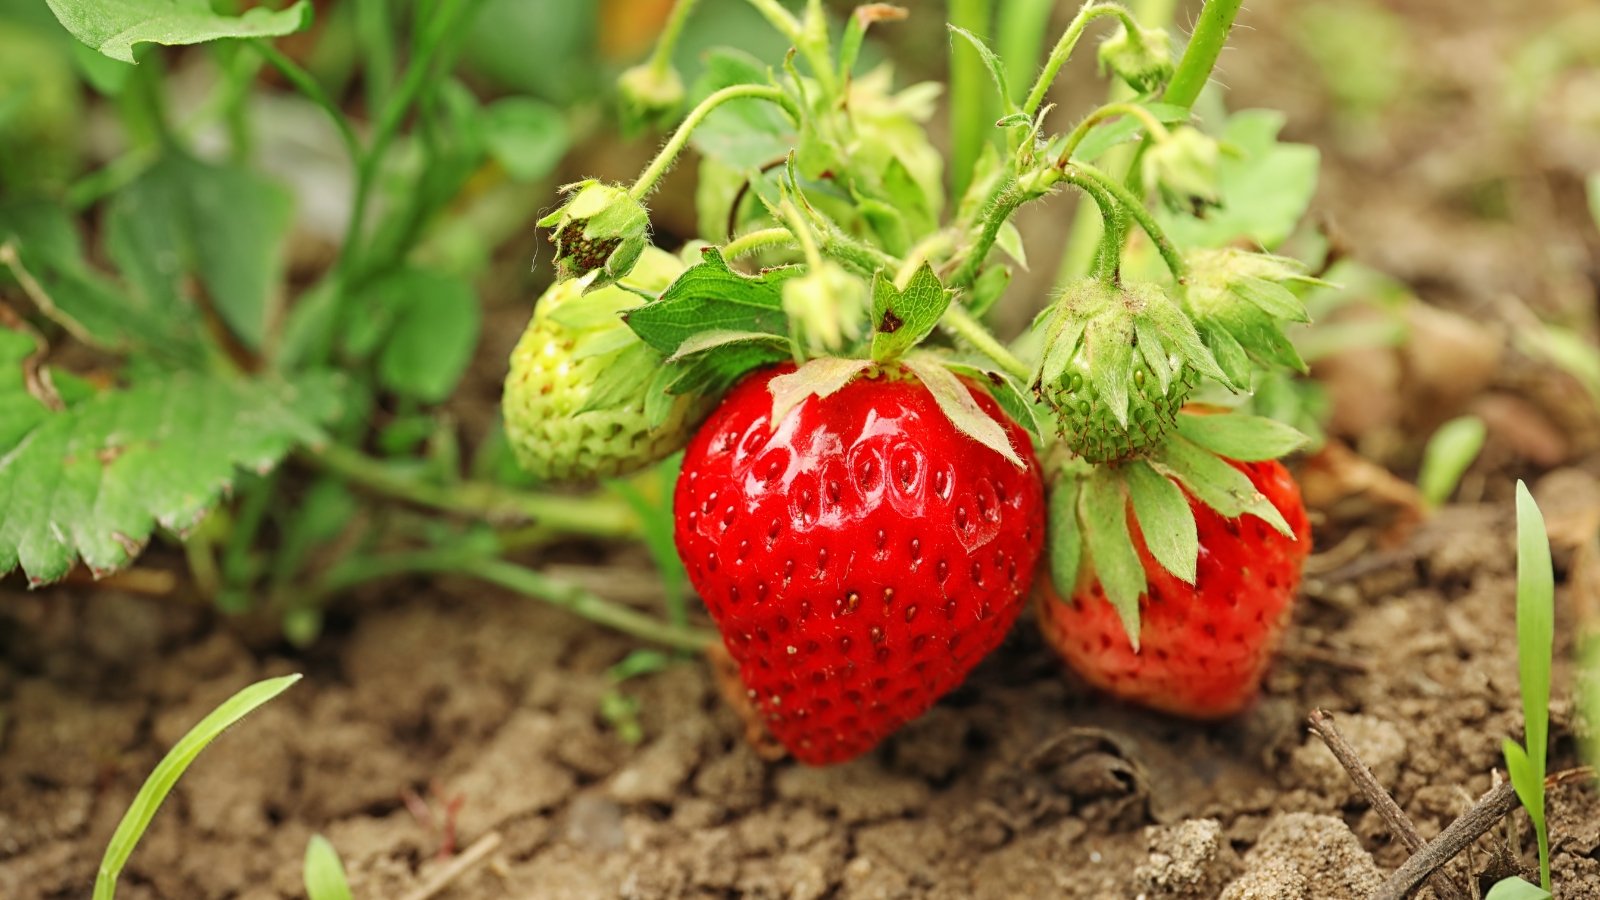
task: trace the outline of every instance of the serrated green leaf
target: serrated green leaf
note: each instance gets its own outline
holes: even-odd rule
[[[1083,546],[1083,534],[1079,520],[1079,485],[1076,479],[1062,476],[1054,485],[1048,499],[1048,521],[1049,559],[1053,586],[1060,600],[1069,602],[1075,593],[1081,569]]]
[[[1121,621],[1135,652],[1140,647],[1140,599],[1147,587],[1145,572],[1127,525],[1128,500],[1120,474],[1113,469],[1097,468],[1084,484],[1082,502],[1084,532],[1094,574]]]
[[[1552,900],[1553,894],[1518,877],[1509,877],[1496,882],[1484,896],[1482,900]]]
[[[1135,460],[1124,467],[1128,491],[1141,533],[1152,556],[1168,571],[1190,585],[1195,583],[1199,547],[1196,521],[1188,501],[1182,490],[1168,478],[1158,473],[1145,461]]]
[[[1179,436],[1169,436],[1158,455],[1150,460],[1157,471],[1176,480],[1196,498],[1226,518],[1237,518],[1247,513],[1259,518],[1287,537],[1296,537],[1280,511],[1258,490],[1246,475],[1210,451]]]
[[[873,364],[872,360],[823,357],[810,360],[793,372],[772,378],[767,384],[773,400],[770,422],[774,430],[789,412],[810,397],[826,398],[841,389]]]
[[[1418,478],[1418,487],[1426,503],[1431,506],[1438,506],[1444,503],[1454,491],[1463,475],[1477,457],[1486,439],[1487,430],[1483,421],[1475,416],[1463,416],[1449,421],[1440,426],[1429,439],[1425,448]]]
[[[1016,104],[1008,88],[1004,64],[984,40],[966,29],[947,23],[947,27],[953,35],[961,37],[971,44],[981,58],[993,81],[1005,114],[1010,114],[1016,111]]]
[[[1163,209],[1156,213],[1168,236],[1181,247],[1221,247],[1244,238],[1271,250],[1287,238],[1303,216],[1315,192],[1320,160],[1319,150],[1309,145],[1279,143],[1276,137],[1285,120],[1281,112],[1265,110],[1243,110],[1230,115],[1218,140],[1239,152],[1221,156],[1217,171],[1217,185],[1222,207],[1207,211],[1204,218]]]
[[[265,473],[294,447],[324,439],[317,423],[331,417],[337,405],[338,383],[328,376],[309,376],[292,385],[270,380],[243,380],[184,373],[154,375],[128,389],[101,393],[40,421],[8,447],[0,448],[0,575],[20,565],[34,585],[63,578],[80,555],[93,572],[107,573],[127,564],[142,549],[157,525],[183,535],[195,527],[234,481],[239,467]]]
[[[144,783],[120,821],[102,858],[93,893],[94,900],[112,900],[119,875],[154,816],[181,776],[210,743],[251,712],[278,696],[303,677],[293,674],[259,681],[241,690],[225,701],[187,732],[160,761]]]
[[[303,879],[309,900],[353,900],[342,863],[337,852],[331,843],[320,834],[314,834],[308,843],[303,868]]]
[[[394,324],[378,354],[378,373],[381,383],[391,391],[434,404],[449,397],[471,360],[478,341],[482,315],[476,294],[466,281],[454,275],[423,269],[404,269],[385,278],[370,290],[384,296],[395,312]]]
[[[526,97],[509,97],[491,103],[479,113],[484,141],[488,153],[515,181],[534,182],[551,174],[565,154],[571,140],[565,117],[557,108],[546,103]]]
[[[927,337],[937,325],[950,303],[950,294],[943,286],[928,263],[924,262],[916,271],[902,291],[881,271],[876,274],[873,285],[872,312],[873,334],[871,348],[873,360],[886,362],[898,357]]]
[[[782,305],[782,284],[802,271],[797,266],[775,269],[756,276],[746,276],[732,271],[715,248],[707,248],[700,263],[686,270],[654,301],[633,309],[625,318],[628,325],[646,343],[668,356],[674,354],[685,341],[698,334],[711,331],[759,332],[781,336],[789,335],[789,324]]]
[[[47,0],[49,6],[63,26],[79,40],[109,57],[128,63],[137,63],[132,49],[138,44],[188,45],[226,38],[256,38],[281,36],[305,29],[311,24],[313,9],[309,0],[302,0],[283,10],[252,8],[237,16],[226,16],[213,12],[208,0]]]
[[[261,346],[283,278],[285,245],[292,213],[291,195],[284,186],[247,168],[206,163],[176,153],[167,155],[115,196],[107,215],[107,250],[129,281],[143,293],[146,307],[171,317],[195,317],[184,283],[189,275],[196,275],[214,309],[239,339],[252,349]]]
[[[926,354],[914,354],[902,362],[929,390],[939,407],[957,430],[997,453],[1019,468],[1025,468],[1025,464],[1010,440],[1003,427],[985,412],[959,378],[947,368],[942,360]]]
[[[1092,162],[1116,145],[1131,140],[1142,132],[1143,126],[1139,119],[1129,116],[1124,116],[1094,126],[1074,150],[1072,160],[1082,162]],[[1142,106],[1163,124],[1169,124],[1188,121],[1191,115],[1188,108],[1171,104],[1149,103]]]
[[[1309,439],[1293,427],[1273,419],[1234,413],[1212,415],[1184,414],[1177,416],[1177,430],[1184,438],[1222,457],[1245,462],[1279,458],[1307,446]]]

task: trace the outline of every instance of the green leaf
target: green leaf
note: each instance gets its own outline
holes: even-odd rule
[[[691,143],[702,155],[740,172],[760,168],[776,160],[781,160],[800,143],[799,130],[776,105],[761,100],[745,98],[726,102],[711,112],[693,133]],[[731,48],[717,48],[707,52],[704,72],[691,93],[691,105],[720,89],[741,84],[772,84],[768,67],[752,56]]]
[[[1431,506],[1438,506],[1444,503],[1454,491],[1462,476],[1477,457],[1486,439],[1487,430],[1482,420],[1474,416],[1463,416],[1449,421],[1440,426],[1430,438],[1425,448],[1418,480],[1419,488],[1426,503]]]
[[[34,585],[65,577],[79,555],[94,573],[105,574],[126,564],[143,549],[156,525],[182,535],[195,528],[235,479],[238,467],[267,472],[294,446],[324,440],[316,422],[331,417],[337,404],[337,382],[329,376],[309,376],[292,385],[272,380],[247,380],[186,373],[154,375],[128,389],[104,392],[44,418],[0,451],[0,575],[20,565]]]
[[[302,0],[283,10],[252,8],[237,16],[227,16],[214,13],[208,0],[46,0],[58,19],[78,40],[111,58],[135,64],[134,45],[147,42],[168,45],[186,45],[226,38],[253,38],[282,36],[305,29],[311,24],[313,9],[309,0]]]
[[[1194,585],[1199,549],[1196,521],[1187,499],[1179,487],[1142,460],[1136,460],[1124,467],[1128,491],[1141,533],[1152,556],[1167,570],[1188,584]]]
[[[1255,277],[1245,277],[1233,283],[1232,289],[1235,294],[1258,307],[1262,311],[1275,318],[1291,322],[1309,322],[1310,318],[1304,304],[1297,296],[1281,283]]]
[[[1259,491],[1245,474],[1211,452],[1179,436],[1170,436],[1159,455],[1149,460],[1157,471],[1180,482],[1192,495],[1226,518],[1237,518],[1245,514],[1256,516],[1287,537],[1296,537],[1279,510]]]
[[[218,314],[240,340],[253,349],[261,346],[283,277],[285,244],[291,220],[291,195],[285,187],[247,168],[205,163],[173,153],[160,160],[113,199],[107,220],[107,249],[128,279],[143,293],[146,306],[168,316],[182,318],[195,316],[184,286],[188,275],[196,275]]]
[[[1007,84],[1007,78],[1004,65],[997,55],[981,38],[967,30],[952,24],[946,24],[952,34],[963,38],[970,43],[977,52],[991,76],[997,91],[1005,114],[1011,114],[1018,110]]]
[[[1122,479],[1116,471],[1097,467],[1093,475],[1083,484],[1084,531],[1095,576],[1120,619],[1135,651],[1140,647],[1140,599],[1147,587],[1145,572],[1127,525],[1128,502]]]
[[[646,343],[668,356],[675,354],[683,343],[698,334],[711,331],[759,332],[781,336],[789,335],[789,323],[782,306],[782,283],[801,273],[797,266],[775,269],[756,276],[746,276],[731,270],[715,247],[703,251],[704,260],[681,274],[656,300],[631,310],[625,317],[628,326]]]
[[[162,759],[146,780],[121,820],[110,841],[101,862],[93,893],[94,900],[112,900],[118,878],[129,857],[161,805],[180,777],[206,747],[226,730],[250,713],[286,690],[302,677],[297,674],[262,680],[247,687],[230,697],[187,732]]]
[[[370,289],[395,310],[395,321],[378,355],[378,375],[381,383],[391,391],[434,404],[448,398],[471,360],[479,338],[481,311],[475,292],[467,282],[455,276],[423,269],[405,269],[390,275]]]
[[[1315,190],[1321,157],[1315,146],[1279,143],[1276,137],[1284,122],[1283,113],[1267,110],[1244,110],[1229,116],[1219,140],[1238,152],[1223,154],[1218,163],[1217,185],[1222,207],[1208,210],[1204,218],[1162,209],[1156,213],[1171,239],[1181,247],[1220,247],[1245,238],[1270,249],[1284,242],[1307,210]]]
[[[1073,161],[1091,162],[1115,146],[1142,134],[1143,126],[1139,119],[1129,116],[1123,116],[1094,126],[1074,150]],[[1188,108],[1172,104],[1149,103],[1142,106],[1162,124],[1170,124],[1189,121],[1190,113]]]
[[[532,182],[548,176],[562,159],[570,144],[570,136],[565,117],[553,106],[530,98],[513,97],[498,100],[481,111],[483,134],[489,155],[517,181]]]
[[[801,403],[811,397],[825,398],[841,389],[873,364],[871,360],[822,357],[807,361],[794,372],[772,378],[767,385],[773,399],[771,425],[774,430],[789,412]]]
[[[1209,415],[1182,413],[1177,417],[1177,430],[1184,438],[1224,458],[1247,462],[1279,458],[1307,446],[1309,439],[1295,428],[1273,419],[1234,413]]]
[[[1482,900],[1552,900],[1553,894],[1518,877],[1507,877],[1495,883]]]
[[[1037,438],[1042,435],[1041,420],[1048,419],[1048,413],[1040,410],[1039,406],[1019,381],[1013,376],[984,361],[975,361],[970,359],[948,360],[946,365],[952,372],[985,385],[1006,416]]]
[[[787,352],[789,342],[786,337],[762,332],[716,330],[698,333],[684,341],[667,361],[677,362],[693,355],[736,344],[751,343],[765,344]]]
[[[303,870],[303,879],[309,900],[353,900],[342,863],[333,845],[320,834],[314,834],[308,843]]]
[[[876,274],[873,285],[872,313],[873,333],[871,350],[874,361],[885,362],[897,358],[926,338],[938,324],[950,302],[950,293],[944,288],[928,263],[924,262],[911,277],[904,291],[898,290],[891,279],[881,271]]]
[[[1517,516],[1517,632],[1519,676],[1524,715],[1526,742],[1525,765],[1527,770],[1520,784],[1512,771],[1514,786],[1536,827],[1540,840],[1542,881],[1548,881],[1548,856],[1543,796],[1548,738],[1548,717],[1554,636],[1554,590],[1551,555],[1543,516],[1524,483],[1518,480],[1516,496]]]
[[[904,365],[924,383],[942,411],[957,430],[997,453],[1019,468],[1026,467],[1002,425],[985,412],[973,397],[966,385],[937,358],[927,354],[914,354],[903,361]]]
[[[610,359],[598,375],[588,386],[588,396],[579,413],[605,409],[621,408],[636,401],[639,383],[653,379],[663,367],[662,356],[652,348],[636,340]]]
[[[1083,546],[1083,535],[1078,516],[1080,489],[1076,478],[1063,477],[1057,480],[1049,495],[1048,516],[1049,557],[1053,587],[1060,600],[1069,602],[1075,593],[1081,569]]]

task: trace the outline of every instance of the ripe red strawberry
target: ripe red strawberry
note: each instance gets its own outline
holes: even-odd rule
[[[1199,718],[1220,718],[1239,712],[1253,699],[1290,612],[1310,545],[1308,522],[1297,485],[1280,462],[1231,463],[1246,474],[1259,491],[1279,510],[1298,539],[1293,541],[1252,515],[1229,520],[1189,495],[1189,504],[1196,520],[1200,547],[1195,586],[1186,584],[1153,560],[1132,514],[1128,521],[1149,585],[1140,600],[1140,649],[1136,654],[1117,615],[1092,572],[1085,573],[1070,603],[1061,601],[1048,578],[1044,578],[1038,617],[1046,640],[1083,679],[1113,695],[1166,712]]]
[[[702,427],[687,449],[675,496],[676,544],[693,584],[719,627],[751,698],[778,739],[802,762],[819,766],[857,757],[960,683],[972,667],[1004,638],[1030,588],[1045,531],[1041,475],[1028,438],[984,391],[968,388],[986,414],[999,422],[1027,468],[1020,468],[954,428],[926,387],[895,365],[876,370],[825,397],[809,396],[772,428],[769,380],[794,368],[788,365],[745,378]]]

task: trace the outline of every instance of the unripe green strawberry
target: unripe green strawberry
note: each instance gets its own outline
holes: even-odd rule
[[[649,414],[650,367],[620,396],[597,396],[595,388],[608,368],[637,361],[627,355],[647,353],[619,315],[642,302],[641,296],[616,285],[587,290],[594,275],[556,282],[536,303],[533,318],[514,350],[502,402],[507,438],[520,464],[545,481],[589,481],[631,472],[673,453],[685,444],[698,407],[690,396],[669,399],[664,418]],[[677,258],[654,247],[646,248],[625,283],[634,289],[657,292],[669,285],[684,268]]]
[[[1065,445],[1078,456],[1097,465],[1144,455],[1160,443],[1173,425],[1175,417],[1202,374],[1228,383],[1200,341],[1192,324],[1159,284],[1150,283],[1111,284],[1089,279],[1071,286],[1043,319],[1047,346],[1033,385],[1038,396],[1055,412],[1057,429]]]

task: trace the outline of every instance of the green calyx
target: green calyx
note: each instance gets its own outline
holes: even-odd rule
[[[587,290],[594,290],[614,283],[629,273],[649,243],[649,216],[643,205],[625,187],[589,180],[565,187],[569,198],[561,207],[538,221],[539,226],[551,229],[549,239],[556,249],[555,263],[561,280],[576,279],[594,273],[599,273],[588,283]]]
[[[682,448],[702,403],[689,396],[654,398],[652,375],[662,367],[660,355],[639,341],[620,316],[643,301],[636,291],[660,292],[683,270],[678,258],[652,247],[645,249],[636,268],[621,286],[594,287],[595,274],[554,283],[537,302],[533,318],[513,352],[502,403],[507,438],[520,464],[542,480],[554,482],[592,481],[635,471]]]
[[[1200,216],[1208,209],[1219,207],[1221,200],[1218,183],[1218,164],[1220,152],[1217,142],[1197,129],[1185,126],[1174,129],[1167,138],[1150,148],[1143,159],[1143,175],[1147,192],[1158,193],[1165,205],[1175,211]]]
[[[1109,70],[1140,94],[1148,94],[1160,90],[1173,75],[1175,67],[1172,54],[1170,37],[1164,29],[1137,28],[1132,31],[1125,25],[1099,46],[1098,57],[1102,71]]]
[[[1231,387],[1236,383],[1226,377],[1200,339],[1193,324],[1161,286],[1154,283],[1111,284],[1090,279],[1071,286],[1041,319],[1045,350],[1031,383],[1036,395],[1054,411],[1057,430],[1065,446],[1080,458],[1095,464],[1114,463],[1149,454],[1173,428],[1179,410],[1201,377],[1211,377]]]
[[[669,125],[681,109],[686,97],[685,87],[677,71],[669,66],[658,66],[653,63],[645,63],[625,70],[617,80],[618,98],[624,123],[631,130]]]
[[[1205,343],[1230,381],[1243,388],[1252,384],[1253,364],[1280,366],[1304,373],[1306,365],[1284,331],[1285,324],[1310,321],[1304,304],[1288,287],[1293,284],[1323,284],[1307,274],[1298,260],[1230,248],[1192,251],[1186,258],[1190,271],[1183,293],[1184,306]]]

